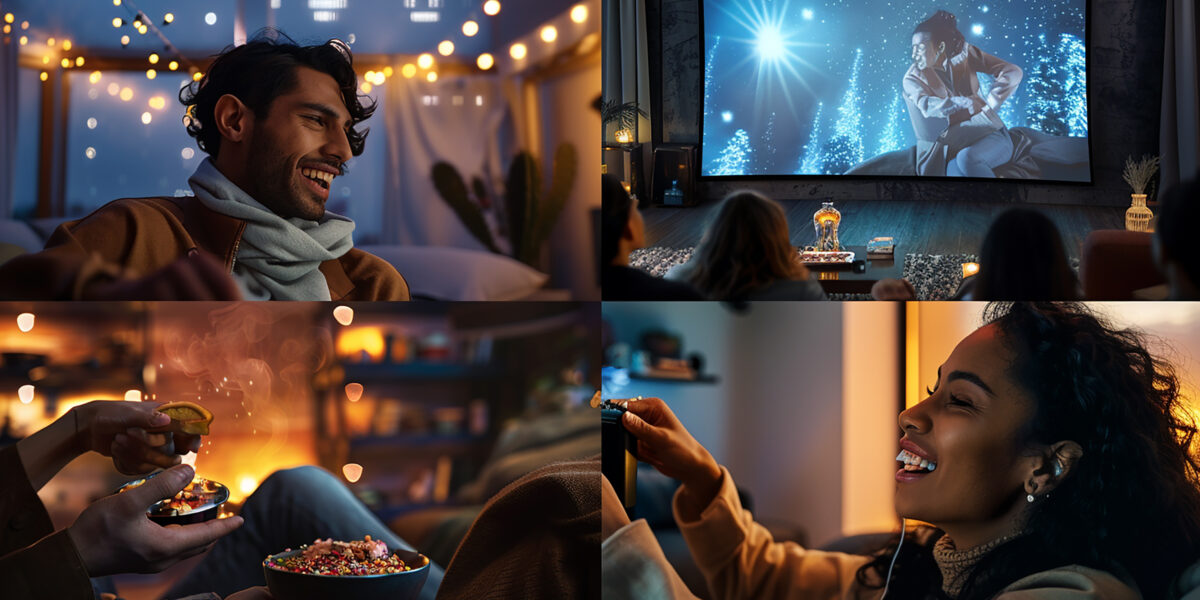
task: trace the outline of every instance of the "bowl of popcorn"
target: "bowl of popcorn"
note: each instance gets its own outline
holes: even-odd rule
[[[393,600],[411,600],[416,598],[429,574],[430,560],[416,551],[390,550],[384,542],[367,535],[362,540],[338,541],[330,539],[318,540],[295,549],[287,549],[264,559],[263,566],[268,589],[277,600],[313,600],[331,598],[387,598]]]

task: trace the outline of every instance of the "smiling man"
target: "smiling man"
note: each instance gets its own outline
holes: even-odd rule
[[[349,46],[338,40],[315,46],[298,46],[280,32],[266,31],[244,45],[224,51],[201,80],[182,89],[179,98],[188,108],[184,122],[200,148],[209,154],[188,181],[195,196],[179,198],[140,198],[115,200],[82,219],[60,225],[41,252],[13,259],[0,268],[0,296],[32,299],[183,300],[275,299],[280,300],[409,300],[408,285],[389,263],[353,247],[353,221],[324,209],[333,183],[343,172],[346,161],[362,153],[367,132],[354,128],[372,115],[375,105],[360,101]]]

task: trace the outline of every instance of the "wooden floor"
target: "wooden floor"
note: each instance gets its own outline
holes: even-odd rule
[[[843,218],[839,230],[840,241],[846,245],[863,245],[872,237],[889,236],[896,238],[897,253],[977,253],[987,228],[996,216],[1014,205],[1002,203],[974,204],[935,201],[919,202],[897,201],[843,201],[835,204]],[[642,212],[646,227],[646,246],[684,247],[696,245],[711,214],[715,214],[716,201],[689,208],[646,207]],[[1061,233],[1069,257],[1079,258],[1082,242],[1089,232],[1096,229],[1120,229],[1124,227],[1124,208],[1045,205],[1019,205],[1040,210],[1053,220]],[[812,225],[812,214],[822,205],[819,200],[781,200],[787,214],[793,244],[799,246],[812,245],[816,238]]]

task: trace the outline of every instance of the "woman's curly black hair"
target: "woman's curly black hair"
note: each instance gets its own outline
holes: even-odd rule
[[[181,88],[178,99],[187,107],[185,123],[188,134],[197,140],[198,147],[215,158],[218,154],[222,138],[214,124],[214,109],[218,99],[225,94],[232,94],[249,107],[257,119],[265,119],[274,99],[293,90],[297,84],[296,67],[305,66],[329,75],[336,81],[351,119],[351,126],[346,133],[353,156],[362,154],[368,130],[359,131],[354,127],[372,115],[376,106],[374,101],[360,95],[349,49],[343,41],[333,40],[321,45],[300,46],[285,34],[273,29],[263,29],[244,45],[227,47],[220,53],[201,79]]]
[[[930,33],[933,43],[945,42],[946,46],[945,55],[952,57],[961,53],[966,43],[964,35],[958,29],[955,15],[945,10],[939,10],[924,21],[918,24],[913,33],[922,32]]]
[[[1024,431],[1028,445],[1048,445],[1061,440],[1075,440],[1084,451],[1062,482],[1049,495],[1031,505],[1025,535],[994,549],[974,567],[959,600],[987,599],[1024,576],[1065,565],[1079,565],[1101,570],[1135,583],[1144,598],[1164,598],[1171,580],[1200,556],[1200,468],[1192,446],[1198,429],[1186,409],[1172,365],[1150,354],[1146,338],[1136,331],[1118,330],[1084,306],[1072,303],[997,303],[987,308],[984,321],[999,328],[1002,341],[1017,355],[1009,372],[1036,402],[1035,414]],[[897,598],[942,597],[940,573],[932,556],[932,543],[905,545],[894,570],[891,588]],[[893,553],[885,550],[856,574],[861,584],[881,588]]]

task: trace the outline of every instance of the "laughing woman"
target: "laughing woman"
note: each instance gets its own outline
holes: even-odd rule
[[[682,483],[673,503],[675,518],[715,598],[881,599],[988,599],[1156,599],[1174,597],[1173,580],[1200,556],[1200,491],[1197,486],[1198,463],[1190,448],[1197,429],[1184,415],[1173,367],[1151,355],[1139,334],[1114,328],[1082,307],[1067,304],[990,306],[984,326],[963,339],[945,361],[926,400],[900,413],[901,449],[895,487],[895,507],[899,517],[927,522],[871,557],[809,550],[792,543],[778,543],[741,507],[731,476],[685,429],[660,399],[630,402],[623,423],[638,438],[640,457]],[[690,597],[663,557],[644,521],[629,524],[605,481],[604,597],[647,597],[633,586],[659,596]]]

